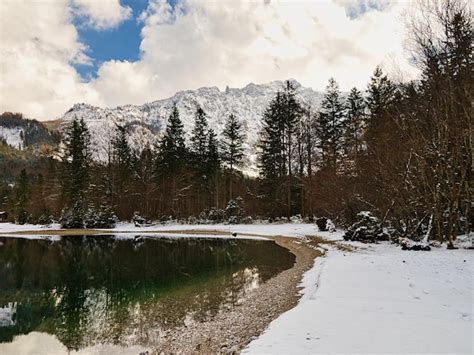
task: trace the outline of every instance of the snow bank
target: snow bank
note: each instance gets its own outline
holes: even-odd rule
[[[20,225],[12,223],[0,223],[0,234],[6,234],[14,232],[32,231],[49,230],[57,230],[61,229],[61,228],[59,224],[41,225],[28,224]]]
[[[224,238],[233,238],[230,233],[237,233],[239,239],[262,239],[266,236],[280,235],[292,237],[302,237],[306,235],[312,235],[319,234],[317,226],[313,224],[294,223],[280,224],[257,224],[227,225],[223,224],[203,225],[183,225],[179,224],[169,225],[154,225],[138,227],[131,223],[118,223],[116,227],[112,229],[102,229],[104,234],[113,233],[121,238],[132,238],[136,235],[151,236],[150,233],[156,233],[157,236],[171,238],[175,237]],[[46,236],[28,234],[28,232],[45,230],[62,230],[59,224],[47,225],[34,225],[28,224],[22,225],[18,225],[10,223],[0,223],[0,235],[5,236],[13,236],[33,239],[36,238],[46,238]],[[335,239],[340,239],[342,234],[324,232],[323,234],[329,238],[332,234]],[[194,234],[190,231],[209,231],[209,234]],[[218,232],[229,233],[229,235],[215,235],[210,232]],[[166,233],[166,231],[183,231],[183,233],[176,234],[172,233]],[[25,232],[22,235],[10,233]],[[256,234],[253,236],[246,236],[242,234]]]
[[[134,239],[138,237],[141,238],[155,238],[178,239],[201,239],[199,238],[208,239],[228,239],[251,240],[271,240],[268,238],[256,236],[243,236],[233,237],[232,235],[206,234],[174,233],[153,233],[140,234],[138,231],[137,233],[114,233],[113,235],[118,239]]]
[[[327,258],[320,258],[312,269],[306,273],[303,280],[304,294],[298,306],[276,319],[262,335],[248,346],[245,353],[382,353],[473,353],[472,309],[473,305],[473,254],[467,250],[452,250],[440,249],[427,252],[402,251],[393,245],[367,245],[365,249],[352,253],[330,250]]]
[[[300,237],[306,235],[314,235],[320,232],[315,224],[292,223],[282,224],[240,224],[232,225],[226,224],[194,225],[188,224],[160,225],[156,225],[140,227],[136,227],[131,223],[120,223],[114,228],[109,231],[126,232],[148,232],[177,231],[203,230],[242,233],[264,235],[270,236],[277,235],[296,237]]]

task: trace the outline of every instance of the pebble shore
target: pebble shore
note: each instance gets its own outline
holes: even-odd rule
[[[277,244],[286,248],[296,256],[295,264],[289,269],[282,272],[266,282],[258,288],[238,306],[227,312],[222,312],[210,321],[194,324],[173,329],[162,335],[159,347],[153,350],[152,354],[171,353],[239,353],[249,343],[265,330],[268,325],[281,314],[295,306],[300,298],[299,286],[303,274],[313,266],[315,257],[323,255],[311,241],[276,236],[272,238]]]

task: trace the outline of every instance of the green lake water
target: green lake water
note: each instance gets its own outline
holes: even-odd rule
[[[295,259],[293,254],[271,241],[230,239],[134,237],[125,239],[104,235],[88,236],[65,236],[55,241],[44,239],[28,239],[0,237],[0,343],[10,343],[18,336],[38,332],[54,336],[70,351],[101,344],[112,344],[124,346],[137,345],[150,346],[157,340],[162,331],[192,322],[209,320],[219,312],[226,312],[242,302],[252,291],[265,281],[293,265]]]

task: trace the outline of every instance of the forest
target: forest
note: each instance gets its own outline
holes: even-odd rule
[[[472,211],[472,170],[473,134],[472,120],[473,64],[471,15],[467,6],[457,2],[447,2],[448,6],[425,8],[424,16],[412,21],[411,54],[422,75],[417,80],[395,80],[377,66],[366,88],[353,88],[347,93],[342,92],[334,78],[328,81],[321,107],[309,107],[298,100],[291,82],[282,87],[265,109],[258,145],[259,176],[248,176],[242,172],[244,129],[237,115],[226,116],[226,127],[219,137],[207,123],[205,110],[196,106],[194,129],[187,140],[179,112],[175,105],[162,137],[141,152],[134,151],[127,141],[127,127],[117,126],[108,161],[103,164],[92,160],[89,131],[84,121],[74,120],[65,131],[60,144],[60,154],[39,159],[17,172],[14,183],[0,182],[0,209],[10,212],[10,219],[20,224],[59,221],[67,228],[97,228],[113,225],[117,220],[158,221],[251,223],[255,220],[282,221],[298,218],[312,221],[317,217],[328,217],[340,226],[348,226],[357,221],[361,211],[367,211],[377,219],[379,227],[389,234],[417,239],[428,238],[451,243],[455,235],[471,231],[474,218]],[[2,144],[2,154],[20,154]]]

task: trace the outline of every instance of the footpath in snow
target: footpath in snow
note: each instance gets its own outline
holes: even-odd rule
[[[355,252],[347,252],[331,249],[326,257],[317,259],[315,266],[305,274],[303,296],[298,306],[277,318],[261,336],[250,344],[244,353],[284,353],[289,354],[346,353],[473,353],[473,250],[457,250],[435,249],[429,252],[415,251],[403,251],[393,245],[385,243],[377,245],[365,245]]]

